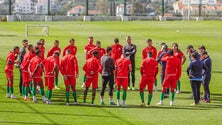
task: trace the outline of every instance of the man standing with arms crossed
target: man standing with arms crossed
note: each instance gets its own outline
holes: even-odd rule
[[[104,94],[106,87],[106,86],[109,81],[109,91],[110,101],[110,105],[115,105],[114,101],[113,100],[113,91],[114,79],[114,75],[115,65],[114,67],[115,62],[114,61],[111,57],[112,49],[111,47],[107,47],[106,49],[106,53],[103,57],[102,55],[101,61],[102,69],[102,89],[100,93],[100,97],[101,99],[100,104],[102,105],[106,104],[104,102]]]
[[[63,75],[64,81],[66,88],[66,105],[69,106],[69,96],[70,86],[71,88],[73,93],[71,94],[73,94],[74,102],[75,105],[79,103],[77,101],[76,84],[76,79],[78,76],[78,63],[76,57],[73,55],[72,55],[70,50],[66,50],[66,55],[62,57],[61,61],[60,62],[60,66],[59,66],[61,74]]]
[[[54,41],[54,45],[48,52],[47,57],[53,56],[52,55],[56,52],[58,52],[60,56],[61,52],[61,49],[59,47],[59,41],[57,40]],[[58,80],[59,70],[57,67],[55,70],[55,89],[59,90],[60,88],[58,86]],[[57,56],[56,61],[57,65],[59,65],[59,56]]]
[[[63,55],[64,57],[66,55],[66,51],[69,50],[71,55],[74,55],[75,56],[77,52],[77,47],[75,45],[75,39],[70,39],[69,43],[70,41],[70,45],[69,45],[64,48]]]
[[[147,104],[149,107],[152,99],[153,86],[153,82],[155,81],[156,76],[158,73],[158,65],[157,61],[153,58],[152,57],[152,52],[148,52],[148,57],[143,60],[140,68],[140,72],[142,77],[140,84],[140,95],[142,103],[141,106],[145,106],[144,99],[144,90],[148,84],[148,93],[149,91],[148,98],[148,102]]]
[[[132,44],[131,40],[131,36],[127,36],[126,39],[127,45],[123,47],[123,55],[127,55],[127,58],[131,61],[132,69],[131,75],[132,77],[132,89],[130,86],[130,71],[128,74],[128,90],[135,90],[135,55],[137,50],[136,49],[136,45]]]

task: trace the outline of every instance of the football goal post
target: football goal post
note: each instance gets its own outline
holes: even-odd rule
[[[26,34],[24,35],[29,36],[49,36],[49,27],[46,25],[26,25]]]

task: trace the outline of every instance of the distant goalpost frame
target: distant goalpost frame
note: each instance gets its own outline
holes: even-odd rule
[[[49,26],[47,25],[28,25],[27,23],[26,27],[26,31],[25,35],[26,37],[29,36],[49,36]]]

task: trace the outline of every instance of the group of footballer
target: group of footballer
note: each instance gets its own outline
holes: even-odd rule
[[[61,59],[60,57],[61,51],[59,47],[59,41],[55,39],[54,45],[48,52],[46,58],[45,55],[44,39],[40,39],[36,46],[29,44],[27,39],[22,41],[23,46],[20,50],[18,46],[14,47],[13,51],[9,52],[6,61],[5,71],[7,80],[6,97],[9,98],[15,98],[13,85],[14,83],[13,72],[14,66],[20,69],[20,83],[19,85],[20,93],[25,101],[29,100],[29,94],[31,94],[33,102],[37,102],[36,93],[39,91],[42,97],[42,101],[48,104],[54,104],[51,100],[52,96],[52,89],[60,89],[58,86],[58,79],[59,71],[62,75],[66,89],[65,93],[66,99],[66,105],[70,105],[69,96],[71,90],[75,105],[79,104],[77,100],[76,85],[76,78],[78,78],[79,72],[78,61],[76,57],[77,49],[75,45],[75,39],[70,39],[70,45],[64,48]],[[85,58],[85,62],[83,66],[84,73],[82,87],[85,88],[83,94],[83,104],[86,104],[86,101],[89,88],[92,86],[92,94],[91,105],[93,106],[96,95],[96,91],[98,88],[98,80],[99,74],[101,74],[102,80],[102,87],[100,93],[100,104],[105,106],[104,95],[107,84],[109,89],[109,105],[126,106],[127,90],[135,90],[135,55],[137,51],[136,45],[132,43],[130,35],[126,39],[127,45],[123,46],[119,43],[119,39],[115,37],[113,45],[109,46],[105,49],[101,47],[101,42],[97,40],[95,45],[93,42],[93,37],[88,37],[88,44],[84,46]],[[162,88],[160,96],[160,102],[156,105],[163,105],[163,99],[170,96],[170,106],[174,106],[174,101],[175,93],[180,93],[180,79],[182,70],[182,66],[185,62],[186,58],[182,51],[179,48],[177,43],[173,43],[171,48],[168,47],[166,43],[161,43],[161,50],[157,53],[157,49],[153,46],[151,38],[146,41],[147,45],[142,52],[142,62],[140,68],[141,79],[139,89],[142,104],[140,106],[150,106],[153,94],[153,88],[157,91],[157,82],[156,78],[159,71],[158,62],[160,65],[160,72]],[[209,85],[211,77],[211,71],[212,63],[204,45],[199,47],[199,52],[194,49],[190,44],[187,48],[187,53],[189,57],[190,61],[189,65],[187,69],[187,74],[190,80],[192,91],[192,97],[194,101],[193,105],[198,105],[200,100],[200,86],[203,85],[204,91],[204,95],[201,101],[208,103],[210,102],[210,94]],[[148,99],[146,105],[144,98],[144,91],[147,86],[148,90]],[[116,103],[113,99],[113,89],[116,88]],[[120,101],[120,92],[122,89],[122,104]],[[46,95],[43,87],[47,87]],[[132,86],[130,86],[131,80],[132,82]],[[44,81],[42,78],[44,75]]]

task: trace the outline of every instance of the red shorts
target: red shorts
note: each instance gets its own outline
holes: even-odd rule
[[[142,78],[140,84],[140,89],[144,90],[148,84],[148,90],[151,91],[153,90],[153,85],[155,84],[153,84],[156,78],[152,77],[148,77],[142,76]]]
[[[27,83],[31,81],[30,74],[29,72],[22,72],[22,79],[24,83]]]
[[[45,86],[48,86],[48,88],[53,88],[54,86],[54,77],[45,77]]]
[[[92,88],[94,89],[98,88],[98,75],[94,75],[96,76],[89,76],[91,77],[86,76],[86,79],[85,86],[89,88],[92,82]]]
[[[42,83],[43,81],[41,77],[37,78],[32,78],[33,82]]]
[[[13,79],[13,72],[8,70],[5,70],[6,76],[6,78],[10,78]]]
[[[121,85],[123,89],[127,89],[128,87],[128,78],[116,78],[116,84],[119,88]]]
[[[177,84],[177,76],[175,75],[171,76],[165,76],[163,83],[163,88],[168,89],[168,88],[175,89]]]
[[[64,80],[65,85],[77,86],[76,85],[76,78],[73,76],[67,76],[67,80]]]

